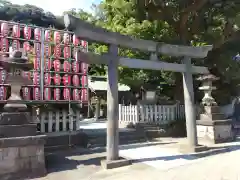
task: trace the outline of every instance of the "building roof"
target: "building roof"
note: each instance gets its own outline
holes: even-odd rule
[[[101,77],[90,77],[88,81],[88,85],[90,89],[92,89],[96,91],[96,90],[107,91],[107,77],[103,77],[99,76]],[[129,91],[130,89],[130,87],[126,85],[118,83],[118,91]]]

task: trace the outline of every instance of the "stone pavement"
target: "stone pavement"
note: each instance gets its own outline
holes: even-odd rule
[[[228,143],[216,146],[210,151],[206,153],[202,153],[199,155],[193,155],[181,154],[177,152],[177,147],[176,142],[179,142],[179,139],[171,139],[165,138],[159,142],[145,143],[141,143],[130,145],[121,146],[120,155],[134,160],[133,165],[111,170],[103,170],[100,166],[100,160],[105,158],[105,153],[103,149],[94,149],[90,150],[82,149],[76,149],[71,151],[58,153],[54,155],[49,155],[47,159],[49,173],[45,178],[34,179],[37,180],[59,180],[63,179],[70,180],[126,180],[134,179],[143,180],[157,180],[161,179],[168,180],[240,180],[240,142]]]

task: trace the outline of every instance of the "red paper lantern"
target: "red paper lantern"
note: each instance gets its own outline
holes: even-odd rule
[[[88,80],[87,76],[82,76],[81,79],[81,83],[82,87],[84,87],[88,84]]]
[[[41,41],[41,29],[39,28],[35,28],[34,31],[34,39],[37,41]]]
[[[7,23],[2,23],[1,26],[1,35],[5,37],[7,37],[9,32],[9,28]]]
[[[33,65],[34,63],[34,68],[35,70],[39,70],[41,66],[41,58],[40,57],[36,57],[35,56],[34,61]]]
[[[45,69],[46,71],[50,71],[50,70],[52,67],[52,63],[51,59],[47,58],[45,62]]]
[[[47,100],[51,100],[51,89],[49,88],[45,88],[44,91],[44,99]]]
[[[61,68],[61,64],[60,60],[54,60],[53,63],[53,65],[55,72],[59,72]]]
[[[15,24],[14,26],[13,24],[12,35],[13,37],[18,38],[20,37],[20,26]]]
[[[44,76],[44,84],[46,85],[50,85],[51,83],[51,74],[49,73],[45,73]]]
[[[39,85],[40,83],[40,74],[38,72],[34,72],[33,75],[33,84],[35,85]]]
[[[28,78],[30,81],[31,79],[31,72],[27,71],[21,71],[23,77]]]
[[[23,45],[24,52],[26,52],[26,53],[30,51],[31,50],[31,46],[29,42],[24,42]]]
[[[81,44],[81,46],[85,48],[89,47],[88,46],[88,42],[87,41],[83,41],[82,39]]]
[[[81,90],[81,101],[84,102],[88,101],[88,92],[86,88],[85,88]]]
[[[63,38],[64,44],[69,44],[71,40],[71,37],[69,33],[64,33]]]
[[[20,49],[20,42],[17,40],[13,40],[12,43],[12,50],[15,51]]]
[[[79,86],[80,84],[80,80],[78,75],[76,74],[72,76],[74,77],[72,79],[73,83],[74,86]]]
[[[30,38],[31,40],[31,27],[27,26],[25,26],[23,30],[24,32],[24,38],[29,40]]]
[[[8,39],[4,38],[2,38],[1,41],[1,50],[4,54],[5,53],[9,51],[9,43]]]
[[[30,94],[30,88],[28,87],[23,87],[22,89],[23,99],[26,100],[30,100],[31,99]]]
[[[64,100],[68,100],[72,98],[69,96],[71,96],[70,93],[70,89],[68,88],[64,88],[63,92],[63,96]]]
[[[56,31],[54,33],[54,43],[56,44],[60,44],[61,42],[61,36],[60,32]]]
[[[41,55],[41,44],[39,43],[34,43],[34,50],[37,57],[40,57]]]
[[[64,73],[65,72],[69,72],[71,69],[71,65],[68,61],[64,61],[63,66]]]
[[[60,58],[61,54],[61,46],[57,44],[56,46],[55,44],[54,51],[54,57],[56,58]]]
[[[36,100],[40,100],[40,88],[36,87],[34,87],[33,90],[33,99]]]
[[[75,58],[77,58],[76,53],[78,52],[79,48],[74,47],[72,52],[73,54],[73,58],[77,60],[75,61],[79,60]]]
[[[90,66],[86,63],[82,62],[81,65],[81,72],[85,74],[88,72],[88,67]]]
[[[78,61],[74,61],[72,64],[72,68],[73,72],[78,73],[79,71],[79,65]]]
[[[64,49],[64,58],[67,59],[71,57],[71,48],[69,46],[65,46]]]
[[[54,79],[55,86],[56,85],[60,85],[61,81],[61,76],[59,74],[55,74]]]
[[[51,46],[49,44],[45,44],[44,48],[44,50],[45,48],[44,53],[46,57],[50,57],[51,55]]]
[[[73,100],[75,101],[79,101],[80,99],[80,90],[78,89],[73,89]]]
[[[5,70],[2,68],[1,67],[0,74],[0,83],[3,84],[4,84],[7,76],[7,74],[6,70]]]
[[[78,46],[80,43],[80,42],[76,35],[74,33],[73,38],[73,44],[74,46]]]
[[[65,74],[62,79],[63,79],[63,83],[65,86],[69,86],[71,83],[71,76],[67,74]]]
[[[7,90],[7,88],[3,86],[0,86],[0,100],[6,100]]]
[[[61,90],[59,88],[55,88],[54,91],[54,100],[60,100],[61,94]]]
[[[45,41],[50,42],[51,40],[51,31],[50,30],[46,30],[45,33],[45,38],[44,36]]]

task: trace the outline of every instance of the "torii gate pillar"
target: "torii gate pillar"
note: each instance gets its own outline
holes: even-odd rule
[[[195,106],[194,97],[193,80],[191,70],[192,66],[191,62],[191,58],[187,57],[184,57],[183,62],[186,66],[186,71],[182,73],[183,75],[183,88],[184,94],[185,114],[186,124],[187,136],[187,140],[188,142],[180,146],[180,151],[189,153],[190,152],[196,152],[205,150],[207,148],[204,146],[202,146],[198,144],[197,134],[196,123],[196,111]]]
[[[131,161],[127,160],[128,159],[119,158],[119,116],[118,95],[118,69],[119,63],[118,50],[118,46],[114,45],[109,45],[109,49],[108,53],[111,57],[111,58],[108,62],[108,69],[107,73],[108,78],[107,91],[107,136],[106,153],[107,151],[106,161],[101,162],[102,166],[106,169],[110,169],[127,165],[131,164]]]
[[[107,146],[107,161],[119,160],[119,151],[118,147],[119,143],[119,138],[118,125],[119,127],[118,120],[119,117],[118,112],[119,114],[118,105],[118,57],[117,59],[118,51],[118,47],[114,45],[110,45],[109,48],[109,54],[110,54],[116,59],[111,59],[108,65],[108,76],[107,97]]]
[[[197,141],[196,120],[196,115],[195,111],[194,98],[193,81],[192,74],[190,71],[191,67],[191,58],[185,57],[184,57],[183,61],[186,66],[187,71],[183,73],[183,83],[184,97],[185,111],[186,125],[188,142],[189,146],[197,146],[198,142]]]

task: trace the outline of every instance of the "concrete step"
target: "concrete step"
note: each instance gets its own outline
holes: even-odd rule
[[[163,125],[154,124],[150,124],[140,123],[135,126],[137,127],[158,127],[159,128],[163,126]]]
[[[144,130],[160,130],[162,128],[156,127],[143,127]]]
[[[47,135],[45,139],[46,140],[45,149],[46,152],[49,153],[61,150],[65,150],[71,148],[75,146],[80,147],[85,147],[83,148],[90,147],[101,147],[106,146],[106,131],[89,131],[87,132],[73,132],[69,134],[69,132],[61,133],[55,133],[57,134],[52,133]],[[119,144],[127,144],[139,142],[143,142],[147,141],[147,137],[146,139],[145,136],[144,132],[139,132],[132,130],[134,131],[119,132]]]
[[[87,145],[88,141],[88,137],[85,133],[77,131],[73,132],[63,132],[59,133],[59,132],[54,133],[50,133],[46,134],[45,141],[45,148],[56,147],[67,147],[72,144],[77,146],[81,146],[84,147]]]
[[[140,123],[142,124],[138,124],[135,126],[148,127],[157,126],[152,124],[148,124]]]
[[[147,140],[144,133],[140,133],[135,131],[133,132],[120,132],[119,135],[119,144],[128,144],[138,142],[143,142],[147,141]],[[94,147],[101,146],[106,146],[106,135],[107,134],[103,133],[96,136],[97,135],[90,135],[89,138],[89,143],[91,144],[91,148],[93,145]]]
[[[163,129],[165,127],[161,127],[160,125],[149,124],[145,124],[141,123],[142,124],[137,124],[136,127],[137,130],[140,130],[138,129],[146,131],[151,130],[155,130],[155,131]]]
[[[148,139],[152,139],[162,137],[167,137],[171,136],[169,133],[163,130],[147,130],[146,129],[145,134]]]
[[[70,146],[66,144],[66,145],[53,146],[49,146],[45,147],[45,153],[46,155],[50,154],[54,152],[67,150],[73,148],[73,146]]]

